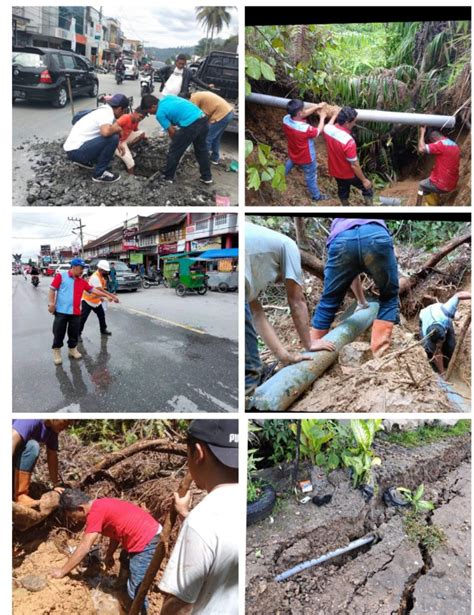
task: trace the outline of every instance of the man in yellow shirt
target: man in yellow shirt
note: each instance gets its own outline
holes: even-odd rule
[[[210,154],[210,162],[215,165],[219,165],[220,151],[220,142],[225,129],[232,120],[234,116],[234,111],[232,105],[228,103],[225,99],[212,92],[206,91],[199,91],[191,94],[190,100],[203,111],[208,118],[209,128],[207,139],[207,147]]]
[[[110,337],[111,333],[107,328],[104,308],[102,304],[103,299],[91,293],[84,291],[82,296],[81,317],[79,341],[82,341],[81,337],[83,329],[91,311],[94,311],[98,317],[101,335]],[[109,262],[105,260],[98,261],[96,272],[90,277],[89,282],[90,285],[101,290],[106,296],[104,300],[116,303],[119,303],[117,296],[106,291],[107,285],[107,277],[110,271],[110,266]]]

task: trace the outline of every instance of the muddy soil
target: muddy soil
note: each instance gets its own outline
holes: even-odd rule
[[[247,137],[271,145],[273,153],[280,162],[287,160],[287,144],[282,128],[282,120],[287,111],[283,109],[273,108],[246,103],[246,125]],[[246,204],[251,206],[274,205],[298,206],[303,205],[314,205],[308,193],[302,171],[294,168],[287,179],[287,190],[282,193],[272,189],[267,182],[263,184],[258,192],[246,190]],[[410,175],[406,175],[379,191],[375,191],[377,203],[377,195],[401,198],[401,206],[415,206],[419,181],[428,176],[433,162],[425,158],[417,161]],[[463,205],[467,206],[471,204],[471,173],[470,169],[471,151],[471,134],[463,134],[456,139],[461,148],[460,178],[457,191],[442,197],[442,205]],[[318,184],[321,191],[331,198],[321,203],[325,206],[340,206],[335,180],[328,175],[327,151],[324,138],[320,137],[316,141],[316,147],[318,167]],[[364,200],[359,190],[351,189],[350,205],[364,205]]]
[[[102,539],[96,556],[85,560],[83,565],[62,580],[53,579],[46,574],[49,569],[61,566],[79,542],[81,535],[80,528],[71,526],[60,512],[55,512],[45,522],[24,532],[13,531],[13,601],[15,614],[21,615],[62,613],[108,615],[118,615],[122,613],[120,609],[120,598],[125,589],[118,581],[120,548],[116,551],[116,565],[107,573],[101,567],[100,559],[105,555],[108,539]],[[185,472],[185,457],[178,455],[166,454],[151,450],[143,451],[123,460],[97,475],[88,483],[90,468],[104,457],[104,451],[98,445],[84,446],[76,439],[63,432],[61,436],[60,467],[63,481],[71,486],[78,486],[82,481],[86,492],[92,497],[116,497],[131,501],[149,511],[156,519],[163,522],[170,505],[172,496]],[[34,475],[31,494],[35,497],[46,489],[48,475],[44,456],[42,453]],[[150,592],[150,614],[161,612],[162,596],[158,590],[160,572]],[[39,591],[33,591],[23,586],[25,579],[28,587],[31,574],[36,584],[39,576]],[[193,487],[193,506],[198,503],[205,494]],[[174,545],[180,527],[178,522],[171,536],[170,546]]]
[[[325,482],[316,482],[321,493],[332,493],[331,503],[319,508],[310,503],[302,505],[289,498],[284,500],[273,516],[273,524],[269,519],[247,529],[247,613],[254,614],[265,612],[282,615],[319,613],[346,614],[398,613],[403,615],[415,606],[415,613],[440,612],[470,613],[470,438],[462,437],[415,449],[406,449],[378,441],[378,452],[382,457],[381,472],[377,473],[378,493],[370,503],[365,502],[360,492],[352,489],[348,475],[343,471],[332,472]],[[405,486],[415,489],[422,481],[425,485],[427,498],[436,503],[437,509],[425,520],[429,524],[435,523],[445,532],[446,542],[431,555],[407,534],[402,513],[383,504],[382,495],[386,486]],[[341,557],[328,564],[313,568],[280,583],[273,581],[275,575],[303,561],[316,557],[371,533],[376,533],[377,542],[371,547]],[[278,488],[287,489],[289,468],[273,469],[262,471]],[[300,478],[315,478],[311,467],[307,466],[300,473]],[[452,566],[454,573],[443,571],[443,564]],[[451,577],[459,571],[458,579],[450,586]],[[452,599],[458,608],[454,611],[449,610]],[[446,577],[439,585],[437,576]]]
[[[199,171],[193,152],[189,151],[185,154],[178,168],[174,184],[170,185],[162,180],[160,172],[155,178],[150,176],[164,167],[168,145],[168,139],[152,139],[147,144],[141,143],[134,148],[136,165],[136,175],[132,176],[127,175],[122,162],[116,157],[112,163],[111,170],[120,174],[122,179],[110,185],[103,185],[92,182],[90,171],[81,168],[68,161],[62,148],[63,140],[51,141],[38,141],[27,143],[18,149],[28,149],[28,160],[32,167],[35,178],[26,180],[26,201],[22,205],[41,206],[157,206],[215,206],[217,195],[229,196],[231,206],[238,204],[237,174],[228,170],[230,160],[225,160],[218,166],[212,168],[214,184],[207,186],[201,183]]]
[[[402,298],[402,313],[399,325],[395,326],[390,350],[386,357],[373,360],[370,348],[370,329],[342,349],[337,360],[290,409],[291,411],[312,412],[412,412],[416,411],[433,412],[462,411],[467,408],[471,395],[471,334],[469,330],[463,345],[463,351],[449,383],[461,397],[462,408],[454,402],[440,386],[439,376],[432,370],[422,346],[417,345],[386,363],[387,357],[416,343],[419,337],[418,312],[425,306],[436,301],[445,302],[459,289],[470,290],[470,249],[464,246],[457,254],[456,259],[445,264],[440,270],[423,281],[411,292]],[[278,309],[268,309],[267,313],[279,337],[285,346],[295,351],[302,350],[290,313]],[[396,252],[401,275],[411,275],[426,259],[426,254],[406,248],[397,247]],[[322,290],[322,280],[305,273],[304,286],[310,313],[319,300]],[[467,302],[461,302],[454,325],[455,330],[458,335],[471,307]],[[339,319],[353,303],[353,299],[347,295],[338,315]],[[261,354],[264,362],[270,363],[275,360],[267,349]]]

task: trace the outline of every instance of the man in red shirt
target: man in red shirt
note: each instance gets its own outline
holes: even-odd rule
[[[336,179],[338,187],[338,196],[342,205],[349,205],[349,198],[351,185],[361,190],[366,205],[373,206],[373,197],[372,184],[364,175],[358,160],[355,140],[350,133],[356,123],[357,111],[351,107],[345,105],[342,109],[338,109],[324,129],[324,137],[327,145],[329,174]]]
[[[82,294],[86,291],[96,296],[118,303],[118,298],[102,289],[95,288],[82,278],[83,271],[86,264],[82,258],[75,258],[70,263],[71,267],[69,271],[56,274],[51,283],[48,298],[48,311],[54,315],[53,332],[54,338],[52,347],[54,364],[59,366],[62,362],[61,351],[66,333],[68,333],[69,358],[79,359],[83,356],[78,352],[77,348],[81,319],[81,306]]]
[[[77,489],[64,489],[60,499],[60,507],[73,522],[85,522],[84,535],[74,553],[62,567],[50,571],[51,577],[60,579],[67,575],[83,560],[99,537],[104,536],[110,538],[105,560],[107,569],[115,565],[114,554],[120,544],[122,547],[129,565],[129,574],[127,582],[127,592],[131,603],[134,599],[159,542],[162,526],[148,512],[132,503],[113,498],[100,498],[91,500],[87,494]],[[147,614],[148,603],[146,599],[141,614]]]
[[[437,194],[451,192],[456,188],[459,177],[460,149],[456,143],[437,130],[431,129],[426,134],[426,127],[420,127],[418,151],[423,154],[431,154],[435,156],[435,163],[429,178],[425,179],[420,182],[420,187],[424,194],[437,193]]]
[[[287,106],[288,114],[283,117],[283,128],[287,139],[289,159],[285,162],[285,172],[287,176],[294,166],[298,166],[303,169],[307,187],[313,201],[326,201],[329,197],[320,192],[317,181],[317,163],[315,146],[313,140],[322,132],[326,115],[323,104],[308,105],[305,110],[303,100],[290,100]],[[317,128],[309,124],[306,118],[315,112],[319,113],[320,122]]]
[[[139,129],[139,123],[144,119],[145,115],[140,108],[136,108],[132,113],[125,114],[118,119],[117,123],[122,129],[118,146],[115,152],[115,154],[126,164],[128,174],[134,174],[135,162],[129,148],[135,144],[142,140],[146,140],[146,135],[144,131]]]

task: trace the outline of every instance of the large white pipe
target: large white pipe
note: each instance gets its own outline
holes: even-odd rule
[[[380,122],[397,124],[418,125],[440,128],[454,128],[456,120],[455,116],[414,113],[394,112],[388,111],[355,109],[358,112],[357,121],[372,122]],[[269,106],[283,108],[285,109],[290,99],[261,94],[253,93],[246,97],[247,102]],[[305,107],[315,103],[304,102]]]

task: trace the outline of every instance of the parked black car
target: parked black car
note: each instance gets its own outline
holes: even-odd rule
[[[216,93],[234,105],[234,118],[225,131],[236,133],[238,132],[238,55],[235,53],[219,51],[213,51],[207,56],[197,63],[193,63],[188,67],[195,71],[195,75],[202,81],[207,84],[212,84],[217,88]]]
[[[48,101],[55,107],[61,108],[65,106],[69,97],[68,92],[67,78],[69,77],[73,96],[84,95],[96,98],[98,91],[98,79],[93,66],[87,59],[71,51],[50,48],[32,47],[14,47],[12,57],[12,99],[44,101]]]

